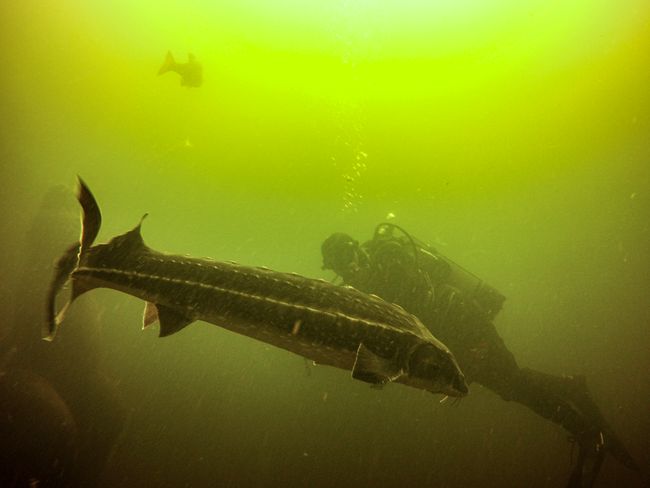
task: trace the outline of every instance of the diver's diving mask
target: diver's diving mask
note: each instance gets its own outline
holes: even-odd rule
[[[359,255],[361,251],[359,247],[359,243],[350,236],[343,233],[335,233],[326,239],[321,246],[323,261],[322,269],[331,269],[343,278],[346,278],[356,273],[360,268]]]

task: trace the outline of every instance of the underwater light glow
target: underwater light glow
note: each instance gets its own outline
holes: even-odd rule
[[[449,172],[491,168],[497,190],[517,170],[551,174],[551,168],[588,163],[591,154],[605,154],[615,141],[638,136],[646,125],[638,107],[648,106],[648,52],[650,33],[650,3],[646,0],[488,1],[372,0],[256,1],[121,2],[42,2],[22,15],[31,21],[7,23],[6,39],[28,39],[14,49],[47,75],[48,84],[34,80],[33,93],[48,92],[42,109],[76,120],[100,139],[112,134],[146,154],[145,165],[184,156],[203,161],[195,168],[223,159],[224,146],[231,157],[251,149],[250,137],[266,150],[293,151],[295,160],[309,159],[300,154],[314,143],[331,144],[343,140],[355,149],[349,151],[350,167],[359,151],[368,155],[364,182],[395,164],[395,144],[387,148],[386,140],[400,133],[400,143],[421,155],[403,162],[416,180],[429,170],[424,160],[434,159]],[[193,52],[204,66],[204,84],[197,90],[180,89],[175,77],[155,77],[167,49],[183,60]],[[247,175],[253,185],[257,176],[279,170],[271,162]],[[148,134],[142,132],[153,115],[158,124]],[[40,39],[47,37],[48,52],[42,52]],[[217,168],[234,174],[243,168]],[[259,187],[268,183],[260,176]]]
[[[93,3],[85,7],[83,24],[92,30],[95,38],[108,28],[117,29],[104,37],[113,50],[122,46],[130,57],[141,57],[145,54],[133,52],[134,45],[148,51],[155,44],[174,47],[178,52],[193,51],[200,54],[206,65],[246,83],[274,90],[297,92],[328,99],[340,100],[361,97],[366,99],[437,98],[436,88],[458,92],[479,84],[505,82],[511,85],[523,77],[542,76],[565,69],[568,64],[586,62],[605,55],[645,25],[650,5],[642,0],[627,0],[623,2],[578,0],[563,1],[465,0],[455,1],[321,0],[308,2],[295,0],[222,2],[196,0],[181,4],[153,2]],[[136,24],[143,18],[151,19],[145,31]]]

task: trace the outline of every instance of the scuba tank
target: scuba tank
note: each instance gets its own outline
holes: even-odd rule
[[[391,223],[379,223],[375,229],[373,241],[386,240],[397,240],[412,248],[416,267],[425,272],[432,286],[443,284],[448,285],[458,290],[465,298],[473,303],[488,320],[493,320],[502,308],[505,298],[500,292],[475,275],[440,253],[433,247],[413,237],[409,233],[399,226]],[[396,229],[403,234],[404,238],[399,238],[392,235]]]

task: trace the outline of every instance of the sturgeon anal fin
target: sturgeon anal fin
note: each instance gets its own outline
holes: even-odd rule
[[[355,363],[352,370],[352,377],[358,380],[370,383],[376,386],[381,386],[402,376],[404,372],[393,360],[380,357],[371,351],[361,343],[358,348]]]
[[[160,325],[159,337],[165,337],[173,334],[179,331],[195,320],[171,308],[157,304],[156,306],[158,318]]]
[[[145,308],[143,314],[143,324],[142,328],[145,329],[159,320],[158,314],[158,310],[155,304],[151,302],[146,302]]]

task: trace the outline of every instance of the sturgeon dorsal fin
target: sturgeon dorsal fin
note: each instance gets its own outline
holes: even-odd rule
[[[194,318],[189,318],[184,314],[166,306],[147,302],[143,316],[143,329],[158,321],[160,325],[159,337],[165,337],[173,334],[179,331],[194,321]]]
[[[358,380],[370,383],[376,386],[383,385],[398,378],[404,374],[403,369],[398,366],[394,360],[384,358],[379,356],[371,351],[361,342],[357,351],[355,363],[352,370],[352,377]]]
[[[141,235],[141,227],[144,219],[146,218],[148,214],[144,214],[139,223],[132,229],[123,234],[116,236],[107,243],[108,246],[120,252],[128,252],[147,247]]]

